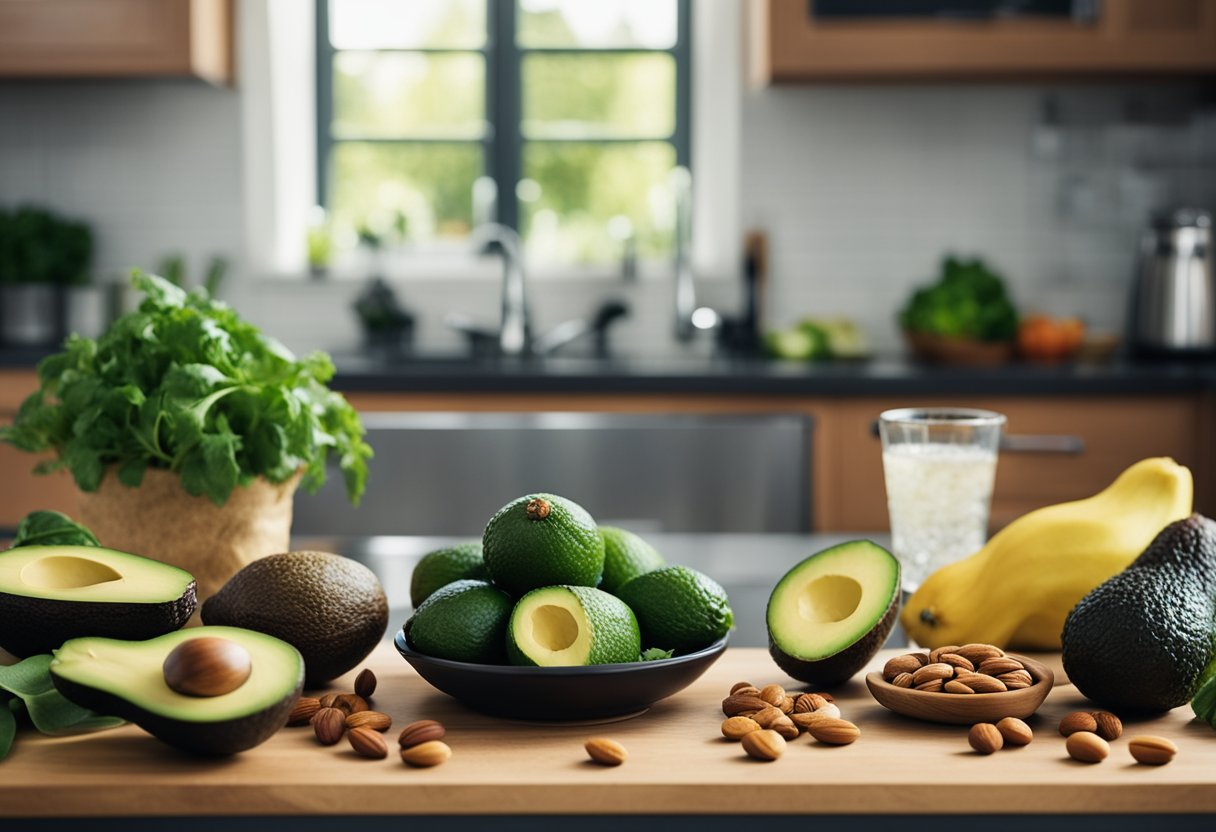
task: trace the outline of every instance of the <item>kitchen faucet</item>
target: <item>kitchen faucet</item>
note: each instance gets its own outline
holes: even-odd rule
[[[695,280],[691,262],[691,231],[692,191],[691,174],[688,168],[681,166],[673,169],[670,180],[674,194],[675,212],[674,243],[675,337],[682,342],[690,341],[699,330],[709,330],[721,325],[721,316],[711,307],[697,307]]]

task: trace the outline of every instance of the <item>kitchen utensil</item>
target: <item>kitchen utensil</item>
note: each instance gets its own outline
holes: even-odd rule
[[[896,713],[922,720],[951,724],[973,724],[981,722],[995,722],[1004,717],[1027,718],[1037,711],[1054,685],[1054,673],[1046,666],[1025,656],[1009,654],[1021,662],[1034,681],[1030,687],[997,693],[958,694],[917,690],[913,688],[901,688],[884,681],[881,673],[873,672],[866,675],[866,684],[874,698],[884,707]]]
[[[1157,214],[1142,239],[1139,270],[1133,289],[1130,320],[1131,340],[1137,352],[1144,354],[1199,354],[1216,352],[1216,278],[1213,273],[1212,218],[1209,212],[1195,209],[1183,208]]]
[[[725,651],[728,636],[697,652],[669,659],[644,662],[580,667],[529,667],[464,663],[425,656],[409,647],[403,632],[399,631],[394,641],[397,650],[427,682],[471,708],[498,717],[537,721],[576,721],[609,720],[641,713],[654,703],[679,692],[698,679]]]

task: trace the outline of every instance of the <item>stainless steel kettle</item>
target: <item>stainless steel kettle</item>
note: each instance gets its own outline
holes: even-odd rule
[[[1136,352],[1143,354],[1195,354],[1216,353],[1216,278],[1213,273],[1212,218],[1208,211],[1182,208],[1156,214],[1142,240],[1138,274],[1133,289],[1130,319],[1131,342]]]

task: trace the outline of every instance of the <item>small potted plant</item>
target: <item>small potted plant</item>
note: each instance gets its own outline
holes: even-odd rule
[[[328,356],[317,352],[300,359],[200,288],[189,293],[161,278],[136,272],[132,282],[145,295],[138,309],[119,318],[96,340],[71,335],[62,351],[43,360],[38,367],[40,387],[24,401],[12,426],[0,428],[0,439],[24,451],[54,454],[34,469],[41,474],[66,468],[81,492],[80,518],[105,546],[149,556],[182,567],[196,576],[200,597],[207,597],[250,560],[288,550],[293,495],[299,483],[313,491],[325,481],[327,460],[334,454],[353,503],[363,494],[370,453],[358,415],[343,397],[326,386],[335,370]]]
[[[13,211],[0,210],[0,337],[6,344],[22,346],[43,346],[56,343],[63,337],[67,288],[88,283],[93,251],[93,236],[87,224],[63,219],[43,209],[23,207]]]

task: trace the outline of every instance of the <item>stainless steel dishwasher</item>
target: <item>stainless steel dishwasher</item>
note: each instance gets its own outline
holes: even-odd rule
[[[600,523],[622,525],[639,532],[808,532],[811,527],[811,419],[797,414],[669,415],[552,412],[533,414],[493,413],[372,413],[363,417],[375,453],[366,496],[358,509],[348,505],[338,475],[313,497],[302,493],[295,500],[295,535],[480,535],[486,520],[507,501],[530,491],[548,491],[569,497],[587,508]]]

